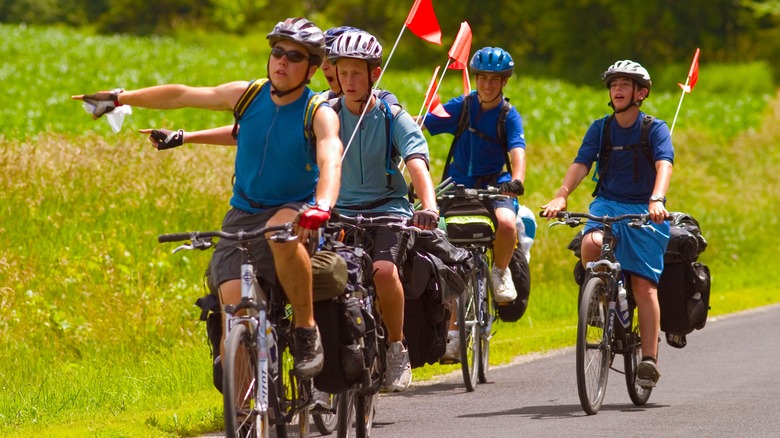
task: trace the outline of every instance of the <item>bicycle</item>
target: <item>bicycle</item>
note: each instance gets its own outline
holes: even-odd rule
[[[509,197],[500,193],[499,188],[491,187],[484,189],[468,189],[461,185],[450,184],[436,195],[446,227],[448,239],[453,244],[464,248],[473,254],[477,269],[467,278],[467,288],[457,300],[457,323],[460,345],[460,362],[464,381],[467,391],[474,391],[477,383],[486,383],[489,364],[489,345],[492,334],[492,326],[497,317],[493,297],[494,286],[491,281],[490,270],[493,258],[494,225],[490,211],[492,207],[487,201]]]
[[[344,392],[336,395],[336,412],[338,419],[336,430],[338,438],[354,437],[361,438],[369,437],[372,429],[379,395],[385,376],[387,340],[386,332],[379,309],[379,303],[373,281],[373,262],[368,254],[372,242],[366,228],[375,227],[388,227],[403,231],[421,232],[418,228],[407,225],[405,218],[396,216],[349,216],[335,212],[325,228],[324,237],[326,241],[343,243],[359,257],[362,263],[361,276],[352,296],[359,298],[366,319],[366,333],[361,344],[364,354],[365,374],[359,382]],[[399,247],[405,247],[410,237],[408,233],[403,233]]]
[[[637,383],[636,368],[642,359],[641,338],[635,312],[636,306],[628,283],[623,285],[624,279],[620,264],[615,258],[614,249],[617,242],[613,232],[613,223],[629,220],[628,227],[639,228],[649,226],[649,214],[625,214],[612,217],[562,211],[556,215],[559,220],[549,226],[566,225],[575,227],[583,224],[583,218],[604,224],[601,252],[596,260],[587,264],[578,309],[578,320],[576,350],[576,369],[578,392],[581,406],[588,415],[596,415],[603,403],[610,368],[619,373],[612,365],[615,355],[623,354],[625,379],[629,396],[635,406],[645,405],[652,392],[652,387],[643,387]],[[625,327],[618,313],[619,289],[622,285],[626,288],[628,303],[628,316]]]
[[[292,319],[292,311],[281,289],[273,288],[266,291],[261,288],[255,276],[254,263],[250,256],[249,247],[251,243],[266,239],[278,242],[296,241],[292,223],[282,225],[263,227],[251,232],[240,231],[232,233],[222,231],[194,232],[159,235],[159,243],[187,241],[191,242],[175,248],[174,253],[183,250],[205,250],[211,248],[215,237],[234,241],[242,253],[241,276],[241,303],[224,305],[225,318],[224,329],[226,337],[222,360],[223,368],[223,394],[226,437],[231,438],[248,436],[269,437],[271,425],[275,426],[277,438],[287,436],[287,426],[298,420],[298,436],[305,437],[309,436],[308,423],[308,411],[311,404],[311,379],[297,379],[293,371],[293,351],[295,347]]]

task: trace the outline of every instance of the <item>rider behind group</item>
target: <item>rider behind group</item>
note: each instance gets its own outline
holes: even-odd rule
[[[255,245],[252,256],[258,268],[257,276],[268,285],[278,278],[293,309],[297,342],[294,368],[299,377],[313,377],[321,370],[323,363],[322,347],[312,308],[312,267],[304,242],[330,217],[330,205],[337,200],[340,180],[340,158],[343,147],[338,136],[338,121],[335,113],[325,105],[316,112],[313,120],[316,148],[311,148],[304,135],[303,114],[313,92],[306,86],[325,56],[323,31],[304,18],[291,18],[277,24],[267,36],[272,51],[267,63],[269,83],[245,111],[236,140],[231,136],[232,126],[191,133],[143,130],[158,149],[166,149],[190,143],[237,145],[233,195],[221,228],[226,232],[249,231],[266,225],[271,226],[296,221],[299,240],[285,243],[263,241]],[[182,85],[164,85],[117,93],[104,92],[74,97],[96,105],[95,118],[122,104],[159,109],[192,107],[231,112],[249,85],[248,81],[235,81],[212,87],[193,87]],[[239,303],[241,298],[240,278],[241,252],[228,241],[220,240],[216,246],[208,270],[208,282],[213,294],[218,294],[222,305]],[[215,358],[215,378],[220,369],[219,358]],[[273,258],[273,269],[265,262]]]
[[[637,380],[644,386],[653,387],[660,377],[657,361],[660,313],[657,295],[657,285],[663,269],[663,257],[669,238],[669,224],[663,220],[668,214],[664,205],[671,178],[674,153],[669,130],[665,122],[654,118],[650,127],[648,140],[653,160],[646,159],[643,152],[639,147],[644,114],[640,109],[642,102],[648,97],[652,84],[649,72],[638,63],[625,59],[610,66],[601,77],[608,90],[613,114],[593,122],[586,133],[573,164],[568,168],[561,187],[551,201],[542,207],[544,216],[551,218],[567,207],[567,198],[589,172],[592,164],[597,161],[598,184],[588,211],[596,216],[628,214],[649,214],[653,222],[652,226],[638,229],[628,227],[625,223],[614,224],[614,231],[619,243],[615,248],[616,256],[624,272],[630,274],[632,291],[637,304],[639,325],[642,336],[643,359],[637,369]],[[581,252],[583,265],[595,260],[600,254],[602,239],[601,224],[588,222],[584,231]],[[609,118],[608,133],[612,145],[625,147],[612,149],[607,165],[598,162],[601,150],[605,124]]]
[[[525,167],[525,140],[522,118],[513,105],[505,120],[506,145],[499,141],[498,124],[504,97],[503,90],[514,71],[514,62],[509,53],[499,47],[485,47],[475,53],[469,65],[475,76],[476,88],[467,100],[465,95],[451,99],[442,106],[451,117],[440,117],[431,112],[426,115],[424,126],[433,135],[444,133],[454,134],[458,131],[459,119],[464,104],[470,100],[468,129],[454,139],[452,162],[444,172],[457,184],[462,184],[468,188],[483,188],[489,185],[498,186],[509,199],[494,200],[492,205],[497,223],[494,245],[494,265],[491,273],[494,290],[494,300],[500,304],[515,301],[517,294],[508,266],[517,243],[516,219],[517,211],[516,196],[524,194]],[[457,359],[459,342],[453,319],[450,326],[446,359]],[[511,174],[502,171],[507,160],[507,152],[511,166]]]
[[[341,34],[332,44],[328,55],[329,61],[336,69],[338,86],[344,92],[339,101],[340,136],[346,147],[342,170],[342,183],[337,208],[346,215],[397,215],[401,218],[413,217],[413,224],[424,229],[434,229],[439,222],[433,185],[429,172],[429,155],[427,143],[419,127],[408,113],[397,109],[392,121],[389,145],[385,113],[391,108],[383,109],[380,101],[372,91],[372,86],[381,73],[382,47],[374,36],[364,31],[350,31]],[[412,378],[408,352],[403,342],[404,295],[397,264],[400,240],[399,232],[388,228],[374,227],[368,230],[374,241],[371,257],[374,262],[375,275],[374,280],[384,321],[388,331],[387,371],[385,385],[390,391],[404,391],[409,385]],[[403,159],[422,204],[422,209],[414,212],[407,197],[408,187],[399,166],[399,157]],[[388,162],[388,148],[393,148],[392,160]],[[347,148],[347,143],[354,132],[352,143]],[[365,115],[358,126],[359,120],[365,109]]]

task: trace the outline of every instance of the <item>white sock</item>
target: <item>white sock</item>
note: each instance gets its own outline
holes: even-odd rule
[[[459,331],[457,330],[449,330],[448,332],[448,336],[452,337],[456,337],[459,336]]]

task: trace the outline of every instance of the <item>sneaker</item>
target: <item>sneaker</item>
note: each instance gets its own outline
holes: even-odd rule
[[[655,361],[649,358],[644,358],[637,367],[636,373],[637,373],[636,381],[638,385],[644,388],[651,388],[655,386],[661,376],[660,371]]]
[[[331,394],[324,392],[312,387],[312,398],[313,404],[311,412],[316,413],[333,413],[334,408],[331,404]]]
[[[296,327],[294,331],[296,342],[296,351],[294,357],[294,370],[296,375],[301,378],[312,378],[318,374],[322,369],[324,361],[323,349],[318,328],[315,326],[310,328],[300,327]]]
[[[459,336],[458,332],[449,332],[447,337],[446,350],[443,356],[441,357],[440,362],[445,364],[456,363],[460,363],[460,343]]]
[[[385,385],[389,392],[400,392],[406,390],[409,386],[412,380],[412,374],[408,351],[402,342],[392,342],[387,349],[387,368],[385,374],[386,380]]]
[[[502,271],[494,266],[491,272],[491,278],[493,283],[494,289],[493,293],[495,302],[500,304],[503,303],[509,303],[513,301],[517,298],[517,293],[512,279],[510,270],[508,268]]]

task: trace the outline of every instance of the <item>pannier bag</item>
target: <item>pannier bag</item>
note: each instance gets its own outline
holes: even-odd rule
[[[470,275],[474,267],[474,262],[470,253],[449,243],[438,230],[431,233],[420,233],[415,243],[401,269],[405,300],[404,307],[404,324],[403,329],[412,368],[437,363],[446,350],[446,340],[450,316],[452,311],[450,298],[460,295],[465,290],[466,285],[463,279]]]
[[[499,318],[505,322],[516,322],[523,316],[528,306],[529,297],[530,293],[531,281],[529,266],[524,250],[520,248],[515,248],[509,266],[514,286],[517,292],[517,297],[514,301],[507,303],[497,304],[496,308]]]
[[[477,243],[482,242],[489,243],[494,240],[495,227],[490,210],[480,200],[457,200],[452,202],[442,202],[440,209],[440,214],[444,219],[446,230],[448,240],[453,243]]]
[[[707,266],[698,262],[681,262],[667,264],[660,279],[658,289],[658,298],[661,311],[661,330],[673,336],[667,336],[670,345],[681,348],[685,345],[685,335],[705,326],[709,308],[710,290],[710,272]]]
[[[320,251],[314,255],[325,253],[330,260],[333,254],[337,255],[338,262],[328,261],[325,265],[334,267],[337,273],[330,276],[320,273],[323,278],[332,278],[321,283],[333,288],[335,284],[341,285],[341,293],[333,298],[332,293],[315,293],[314,318],[319,328],[324,354],[323,370],[313,380],[314,386],[321,391],[334,394],[341,393],[361,381],[366,366],[365,357],[360,343],[366,332],[368,320],[372,317],[364,310],[361,301],[352,296],[352,292],[363,288],[362,282],[371,280],[363,275],[371,270],[364,270],[364,259],[355,254],[355,249],[336,242],[329,242],[328,251]],[[342,283],[333,282],[332,277],[346,280]]]

